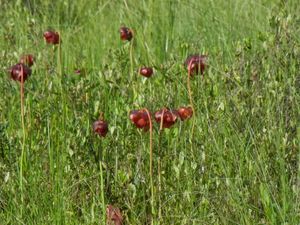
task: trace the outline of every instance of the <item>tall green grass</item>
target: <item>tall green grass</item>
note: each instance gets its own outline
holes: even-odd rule
[[[260,0],[256,1],[232,0],[225,1],[207,0],[175,0],[69,1],[44,1],[38,0],[8,1],[0,0],[0,58],[0,224],[105,224],[105,205],[112,204],[121,209],[125,224],[149,224],[152,216],[154,224],[300,224],[299,107],[300,70],[299,10],[298,1]],[[147,107],[153,112],[165,106],[172,108],[190,104],[186,85],[187,71],[182,65],[186,57],[193,53],[206,53],[209,57],[209,65],[203,80],[200,75],[191,80],[192,94],[195,106],[195,132],[191,138],[192,121],[178,122],[175,126],[160,133],[159,126],[155,125],[153,137],[155,214],[151,215],[149,175],[149,135],[136,129],[128,118],[129,110]],[[33,53],[36,58],[32,76],[25,82],[25,130],[21,124],[21,117],[19,84],[9,79],[7,68],[16,63],[22,53]],[[104,117],[109,123],[109,133],[106,138],[99,138],[92,132],[91,125],[98,117],[100,112],[104,112]],[[62,39],[60,59],[58,50],[46,44],[43,39],[43,32],[49,28],[59,31]],[[134,40],[130,43],[120,42],[118,29],[122,25],[130,26],[134,32]],[[155,75],[147,80],[136,73],[141,65],[149,65],[155,67]],[[20,163],[23,144],[25,159]],[[75,75],[74,68],[82,71],[81,75]],[[26,138],[23,143],[23,132]]]

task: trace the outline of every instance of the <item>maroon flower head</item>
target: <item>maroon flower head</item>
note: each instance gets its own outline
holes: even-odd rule
[[[80,75],[81,73],[81,69],[75,69],[74,72],[75,74]]]
[[[45,31],[43,35],[44,37],[44,38],[48,44],[52,44],[54,45],[59,44],[60,40],[60,37],[58,32],[52,31]]]
[[[133,32],[130,28],[126,27],[122,27],[118,30],[120,31],[120,36],[121,40],[125,41],[128,40],[126,41],[131,41],[131,40],[133,37]]]
[[[146,110],[142,109],[143,110],[133,110],[131,111],[129,116],[131,121],[135,124],[136,127],[140,129],[144,129],[144,131],[148,131],[150,127],[150,122],[148,114]]]
[[[194,54],[196,55],[191,55],[186,59],[185,63],[184,63],[187,68],[190,72],[191,77],[192,76],[196,74],[199,74],[199,72],[203,75],[205,69],[207,65],[207,55],[202,55]]]
[[[33,56],[34,55],[28,54],[24,55],[20,58],[20,63],[27,65],[29,67],[31,67],[34,63],[35,60]]]
[[[177,113],[169,110],[165,108],[160,110],[155,113],[155,118],[156,122],[160,124],[162,120],[162,127],[165,128],[169,128],[176,123],[177,119]]]
[[[152,76],[153,74],[153,69],[150,67],[142,67],[142,69],[141,67],[139,71],[140,75],[141,75],[148,78]]]
[[[15,65],[11,67],[10,66],[9,72],[11,76],[12,79],[16,81],[22,82],[22,78],[23,79],[23,83],[31,74],[31,69],[22,63],[19,63]]]
[[[108,205],[106,209],[107,223],[109,225],[122,225],[123,218],[121,213],[120,209],[111,205]]]
[[[183,121],[192,117],[193,113],[193,111],[191,107],[179,107],[181,108],[177,109],[177,112],[181,120]]]
[[[93,131],[99,135],[99,136],[104,137],[105,137],[108,132],[108,123],[103,120],[97,120],[99,121],[95,121],[93,124]]]

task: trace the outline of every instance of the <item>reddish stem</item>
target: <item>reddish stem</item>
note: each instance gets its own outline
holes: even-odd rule
[[[23,213],[23,204],[24,200],[23,191],[23,167],[24,161],[25,155],[24,157],[25,151],[25,142],[26,138],[25,133],[24,112],[24,69],[22,63],[21,66],[21,72],[20,70],[21,76],[20,92],[21,108],[21,120],[23,132],[23,139],[21,156],[20,163],[20,184],[21,200],[22,204],[21,209],[21,216]]]
[[[100,120],[104,120],[104,113],[102,112],[100,112],[98,120],[99,119]]]
[[[164,130],[163,129],[163,122],[164,114],[166,110],[165,107],[162,112],[160,124],[160,131]]]
[[[153,178],[153,169],[152,165],[153,157],[153,128],[151,115],[148,109],[146,108],[142,109],[145,110],[148,116],[149,122],[150,144],[149,150],[150,156],[150,161],[149,166],[150,174],[150,178],[151,196],[151,210],[152,216],[153,216],[155,212],[154,207],[154,195]],[[153,218],[151,217],[152,222],[150,223],[153,224]]]
[[[25,141],[25,131],[24,116],[24,69],[22,64],[21,66],[21,79],[20,90],[21,106],[21,118],[23,131],[24,135],[24,140],[22,141]]]
[[[193,62],[192,59],[189,63],[188,68],[188,74],[187,83],[189,98],[191,107],[194,114],[195,115],[196,114],[193,102],[191,87],[190,81],[191,73],[191,66]],[[195,122],[195,117],[194,115],[192,129],[191,134],[192,138],[193,137]]]

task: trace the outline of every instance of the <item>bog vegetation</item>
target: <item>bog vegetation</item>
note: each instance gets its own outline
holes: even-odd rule
[[[298,1],[268,0],[247,1],[241,0],[216,1],[212,0],[134,0],[110,1],[26,0],[10,1],[0,0],[0,209],[0,224],[261,224],[300,224],[300,138],[299,131],[300,47],[300,7]]]

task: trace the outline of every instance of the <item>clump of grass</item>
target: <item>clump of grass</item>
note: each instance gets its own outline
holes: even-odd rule
[[[298,123],[299,113],[299,78],[298,1],[244,1],[240,0],[216,3],[210,0],[182,2],[178,5],[176,1],[112,1],[101,4],[95,0],[91,0],[88,5],[81,1],[75,3],[36,1],[3,2],[1,15],[0,66],[5,68],[24,52],[35,52],[36,65],[34,74],[26,84],[24,99],[24,127],[20,127],[22,110],[19,103],[19,89],[5,76],[0,76],[0,124],[5,124],[5,128],[0,130],[0,147],[10,147],[9,151],[0,149],[0,197],[0,219],[1,223],[40,224],[58,223],[75,224],[104,224],[106,219],[114,220],[122,218],[125,224],[146,224],[150,222],[160,224],[252,224],[299,223],[299,151]],[[193,109],[193,120],[174,124],[171,129],[163,129],[163,119],[158,126],[153,126],[149,142],[148,135],[137,135],[136,129],[127,121],[127,112],[136,106],[145,105],[151,109],[158,109],[165,105],[173,109],[179,106],[189,104]],[[187,89],[186,82],[186,70],[183,78],[182,61],[192,52],[209,52],[209,62],[204,79],[200,76],[194,76]],[[98,115],[99,109],[109,116],[109,131],[105,138],[97,138],[93,133],[91,121]],[[64,41],[48,53],[43,37],[45,27],[56,27]],[[134,28],[134,38],[128,43],[121,43],[118,30],[121,23]],[[153,65],[156,74],[148,79],[138,78],[137,65]],[[26,164],[20,177],[20,158],[26,152]],[[94,152],[101,152],[101,162],[91,163],[96,159]],[[74,74],[74,68],[83,68],[84,73]],[[50,65],[53,72],[49,73],[45,65]],[[22,141],[26,129],[26,145]],[[109,207],[110,211],[106,212],[108,204],[120,207]],[[19,193],[21,181],[23,192]]]

